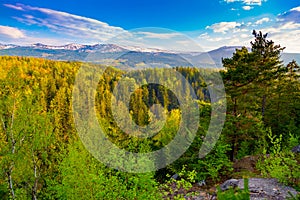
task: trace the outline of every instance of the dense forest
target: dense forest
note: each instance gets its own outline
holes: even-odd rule
[[[205,182],[204,189],[208,189],[229,178],[269,177],[276,178],[284,184],[300,189],[300,155],[292,152],[292,148],[300,144],[300,98],[299,65],[294,60],[284,66],[280,56],[284,48],[270,40],[263,33],[253,31],[254,39],[251,43],[251,52],[245,47],[236,50],[231,58],[222,58],[223,69],[216,70],[183,66],[170,69],[146,69],[126,72],[118,69],[89,63],[53,61],[36,58],[0,56],[0,118],[1,122],[0,137],[0,195],[1,199],[169,199],[180,199],[197,184]],[[197,124],[197,131],[188,149],[174,162],[156,171],[144,173],[129,173],[119,169],[108,167],[97,159],[85,148],[74,124],[74,116],[73,107],[85,105],[87,110],[91,110],[89,101],[94,102],[98,122],[105,132],[107,138],[119,148],[136,153],[145,153],[158,150],[170,143],[174,138],[180,126],[183,110],[197,113],[200,120],[196,122],[190,121],[189,124]],[[216,144],[210,153],[203,158],[199,158],[199,152],[209,126],[212,115],[210,87],[206,80],[215,74],[221,74],[225,86],[226,96],[227,107],[225,124]],[[84,105],[74,105],[74,86],[77,73],[83,64],[92,70],[97,69],[103,70],[98,82],[94,101],[86,97]],[[151,129],[160,131],[150,137],[138,137],[139,132],[128,134],[127,120],[116,119],[111,107],[113,100],[120,112],[128,111],[132,120],[141,127],[152,124]],[[161,73],[166,81],[172,83],[175,88],[183,88],[184,95],[177,97],[173,91],[159,84],[148,84],[146,80],[155,79]],[[235,171],[235,163],[249,156],[256,160],[255,171]],[[193,100],[198,106],[197,112],[186,107],[182,108],[178,99],[189,98],[194,94],[197,98]],[[115,98],[113,92],[121,79],[127,80],[131,87],[118,87],[124,97]],[[172,75],[174,71],[180,73],[188,82],[191,88],[179,81]],[[159,161],[169,163],[169,153],[161,156],[165,161],[153,160],[151,164],[157,166]],[[137,80],[130,77],[138,77],[143,84],[138,86]],[[84,75],[87,77],[93,77],[91,70]],[[164,123],[155,119],[165,118]],[[180,179],[170,177],[177,174]],[[82,87],[89,82],[81,82]],[[162,107],[153,106],[158,104]],[[86,118],[88,124],[90,119]]]

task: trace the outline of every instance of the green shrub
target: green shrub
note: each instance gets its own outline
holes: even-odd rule
[[[108,199],[106,200],[115,199],[132,199],[136,200],[151,199],[155,200],[161,198],[158,188],[158,184],[153,177],[154,173],[134,174],[123,172],[111,169],[105,166],[89,154],[80,142],[74,144],[69,146],[69,153],[60,165],[60,170],[62,182],[55,185],[54,189],[57,194],[57,199]]]
[[[297,156],[290,151],[286,149],[282,150],[282,134],[278,137],[272,136],[271,131],[268,136],[270,140],[271,145],[269,149],[270,154],[267,154],[266,148],[263,153],[264,154],[263,158],[259,160],[256,167],[260,170],[262,175],[266,177],[277,178],[279,182],[286,184],[295,186],[299,187],[300,179],[300,166],[297,160]]]
[[[215,182],[219,181],[222,176],[225,176],[232,172],[233,168],[232,167],[232,163],[228,157],[226,153],[227,153],[229,149],[229,145],[225,144],[222,140],[219,140],[216,145],[212,152],[209,153],[205,158],[201,159],[198,160],[198,164],[194,166],[196,170],[197,168],[197,179],[199,180],[203,180],[210,179],[214,182]]]
[[[178,174],[180,178],[179,180],[172,179],[170,175],[167,175],[168,180],[167,180],[165,184],[162,185],[162,190],[165,191],[166,195],[168,195],[175,199],[182,199],[184,197],[184,193],[185,193],[191,189],[195,180],[196,176],[196,172],[195,170],[189,171],[186,170],[186,165],[183,165],[182,169],[181,170]]]

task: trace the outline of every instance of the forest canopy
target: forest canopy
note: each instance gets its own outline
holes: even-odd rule
[[[72,110],[72,95],[77,72],[84,63],[76,62],[51,61],[46,59],[10,56],[0,56],[0,163],[1,167],[0,180],[0,198],[5,199],[155,199],[172,197],[181,194],[175,192],[170,183],[170,175],[177,174],[181,176],[180,188],[191,188],[194,183],[204,180],[210,187],[230,177],[238,176],[233,168],[234,162],[247,156],[256,156],[262,159],[257,166],[257,176],[273,177],[288,185],[300,188],[300,155],[290,152],[294,146],[299,145],[300,131],[300,98],[299,65],[294,60],[285,66],[280,57],[284,48],[268,39],[267,34],[254,31],[250,51],[245,47],[236,50],[231,58],[222,58],[223,70],[217,70],[189,67],[177,67],[172,69],[182,75],[188,82],[192,89],[175,80],[170,74],[164,77],[178,88],[183,88],[186,93],[182,98],[188,98],[192,92],[197,96],[196,102],[199,110],[199,119],[196,135],[188,149],[173,163],[158,171],[139,174],[129,173],[107,167],[96,159],[85,149],[75,128]],[[114,68],[90,64],[104,70],[98,82],[95,103],[97,118],[108,139],[120,148],[137,153],[145,153],[158,150],[170,143],[177,133],[183,113],[176,95],[168,88],[158,84],[150,84],[146,82],[141,86],[137,86],[134,79],[126,78],[133,83],[131,88],[122,88],[122,94],[132,93],[129,100],[128,112],[135,123],[141,126],[145,126],[154,122],[157,116],[166,117],[165,124],[155,123],[161,130],[150,138],[136,137],[135,133],[127,134],[115,120],[111,108],[113,92],[119,80],[125,77],[127,72]],[[199,158],[199,152],[211,120],[211,98],[208,84],[204,81],[206,76],[210,76],[215,73],[221,74],[225,86],[227,106],[226,119],[221,136],[211,152],[205,158]],[[142,80],[160,73],[165,69],[145,69],[138,77]],[[170,154],[166,153],[159,162],[167,162]],[[127,103],[120,101],[116,103],[120,109]],[[162,108],[149,109],[156,104],[160,104]],[[88,109],[89,102],[84,105]]]

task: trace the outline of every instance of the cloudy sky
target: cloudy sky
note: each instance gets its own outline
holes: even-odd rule
[[[57,0],[45,1],[39,0],[35,1],[27,0],[19,1],[9,0],[4,2],[0,0],[0,43],[9,43],[25,45],[36,43],[42,43],[54,45],[61,45],[71,43],[91,44],[98,43],[111,43],[121,36],[131,45],[142,46],[147,43],[147,46],[159,48],[182,50],[195,50],[191,41],[198,45],[206,51],[223,46],[248,46],[253,38],[251,34],[253,29],[260,30],[264,33],[269,33],[269,38],[287,48],[284,52],[300,52],[300,0],[205,0],[141,0],[137,1],[129,0]]]

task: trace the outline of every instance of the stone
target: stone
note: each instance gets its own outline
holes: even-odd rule
[[[178,180],[179,180],[180,176],[177,174],[175,174],[171,176],[171,179]]]
[[[205,186],[206,184],[205,180],[202,180],[198,182],[197,185],[201,187],[201,186]]]
[[[293,153],[300,153],[300,145],[293,147],[292,150]]]
[[[221,183],[220,189],[223,191],[230,189],[230,187],[234,188],[238,186],[239,182],[239,180],[235,179],[231,179],[226,181],[222,184]]]
[[[250,199],[256,200],[271,199],[286,199],[290,197],[289,192],[295,196],[299,193],[294,189],[290,187],[286,186],[285,186],[277,181],[277,179],[261,178],[250,178],[249,181],[248,188],[249,186],[250,195]],[[241,189],[244,189],[244,181],[243,179],[239,179],[238,187]]]
[[[249,178],[249,184],[248,184],[250,196],[250,200],[284,200],[290,198],[291,198],[290,193],[294,196],[296,196],[299,194],[294,188],[287,186],[282,185],[284,184],[279,183],[277,179],[267,178]],[[244,179],[232,179],[225,181],[220,187],[223,191],[227,190],[231,187],[237,187],[242,190],[244,189]],[[216,198],[215,189],[211,192],[215,193],[213,194],[210,192],[205,192],[206,195],[201,195],[191,196],[184,198],[187,200],[198,200],[211,199],[216,200]]]

